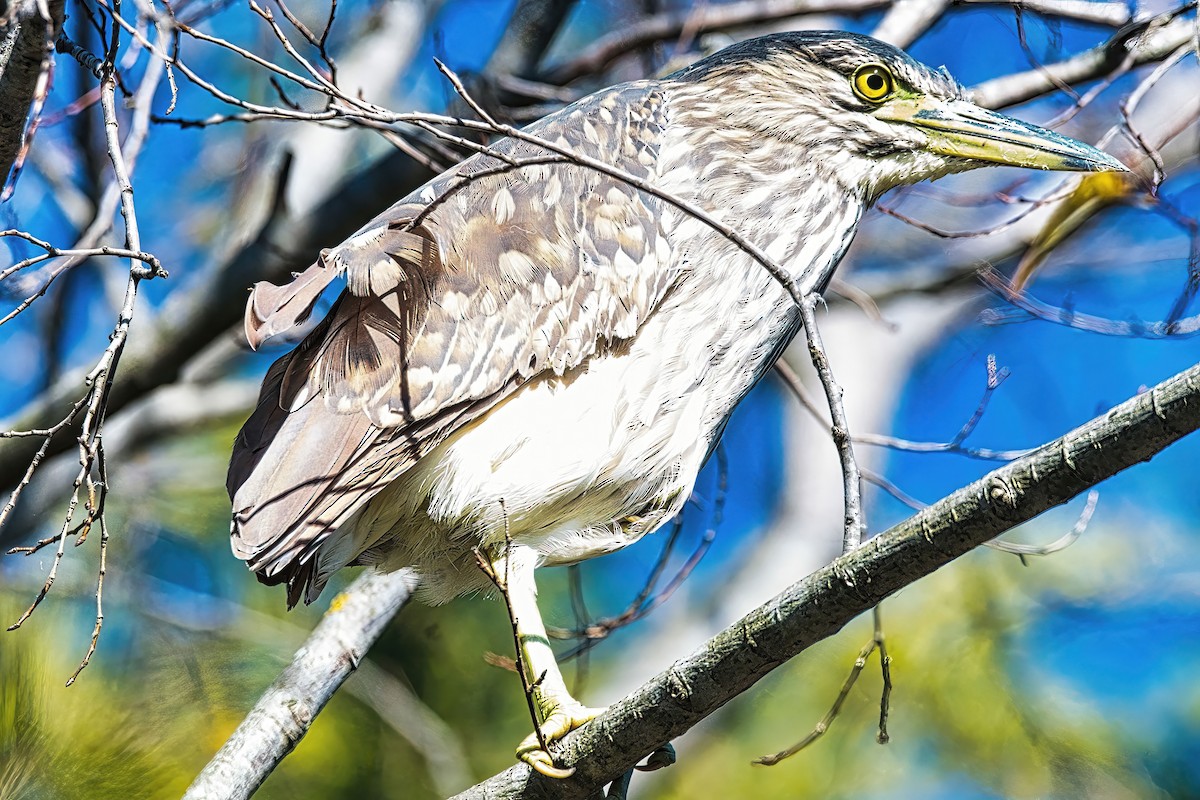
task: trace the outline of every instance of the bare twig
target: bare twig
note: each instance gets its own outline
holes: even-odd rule
[[[876,741],[885,745],[890,739],[886,726],[889,711],[891,684],[889,659],[887,655],[880,606],[876,605],[872,612],[874,628],[872,638],[862,647],[833,704],[811,732],[793,745],[779,752],[756,759],[751,763],[766,766],[773,766],[803,750],[823,736],[838,716],[844,703],[873,652],[879,649],[883,685],[880,706],[879,730]]]
[[[812,295],[799,306],[812,363],[825,390],[832,422],[831,433],[842,467],[845,511],[844,519],[843,554],[858,548],[867,530],[861,495],[861,475],[855,457],[848,423],[842,401],[843,391],[834,378],[815,318],[815,306],[820,300],[819,296]]]
[[[952,0],[895,0],[872,33],[874,37],[902,48],[907,47],[937,22],[951,5]]]
[[[994,354],[989,354],[987,361],[987,378],[982,396],[975,410],[953,438],[944,442],[919,442],[892,436],[876,434],[861,434],[853,437],[854,442],[888,448],[901,451],[927,453],[957,453],[973,458],[985,460],[1011,461],[1030,452],[1029,448],[1016,450],[997,450],[986,448],[965,447],[964,442],[974,431],[981,420],[994,393],[1009,376],[1008,368],[998,368]]]
[[[1075,543],[1086,530],[1092,518],[1099,499],[1099,491],[1093,490],[1088,493],[1085,505],[1073,527],[1068,532],[1057,539],[1045,545],[1028,545],[1010,542],[997,539],[986,543],[991,548],[1016,555],[1024,562],[1027,556],[1046,556],[1063,550]]]
[[[1015,311],[991,308],[980,312],[980,321],[987,325],[1005,324],[1034,318],[1076,329],[1109,336],[1154,339],[1177,338],[1189,338],[1200,333],[1200,315],[1169,321],[1152,322],[1115,320],[1078,312],[1068,307],[1056,307],[1035,299],[1023,292],[1017,291],[1008,280],[993,270],[985,270],[979,274],[982,282],[1015,307]]]
[[[104,620],[103,605],[103,592],[105,576],[107,571],[107,557],[109,534],[105,516],[94,509],[100,529],[99,562],[95,594],[96,610],[95,623],[85,655],[74,672],[66,682],[67,687],[72,685],[81,673],[89,664],[96,650]],[[100,485],[107,487],[108,479],[103,447],[97,444],[97,457]],[[76,541],[77,546],[82,543],[84,537],[82,534]],[[93,491],[88,493],[95,495]]]
[[[81,258],[96,255],[118,255],[129,258],[130,264],[124,297],[107,346],[85,380],[86,393],[58,424],[40,431],[9,431],[9,435],[42,435],[44,440],[0,516],[0,525],[11,515],[21,492],[47,454],[58,434],[79,420],[79,433],[76,439],[79,468],[73,481],[64,517],[58,533],[26,548],[15,548],[9,552],[30,555],[52,544],[57,545],[46,579],[29,607],[7,630],[15,630],[27,621],[51,590],[64,556],[67,539],[76,535],[76,545],[83,544],[93,524],[101,525],[100,550],[96,589],[96,620],[87,652],[66,684],[70,686],[92,659],[103,624],[103,586],[107,563],[108,532],[104,512],[108,488],[103,446],[103,431],[109,394],[127,340],[140,280],[166,275],[157,259],[141,251],[140,234],[129,173],[120,138],[115,99],[117,81],[113,66],[119,42],[115,25],[100,70],[101,77],[100,94],[108,156],[124,224],[124,248],[58,248],[22,231],[4,231],[4,235],[20,238],[45,250],[45,256],[59,259],[49,279],[34,296],[26,299],[5,321],[28,306],[57,275]],[[162,67],[155,62],[148,69],[137,97],[148,103],[145,86],[153,86]],[[73,526],[83,489],[86,493],[84,519]],[[42,259],[38,257],[21,262],[5,271],[6,276]],[[143,121],[148,112],[144,107],[140,116]]]

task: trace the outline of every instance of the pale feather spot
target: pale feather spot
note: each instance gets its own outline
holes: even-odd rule
[[[379,241],[386,235],[387,231],[386,227],[375,227],[357,233],[346,240],[345,246],[354,249],[369,247]]]
[[[613,186],[606,193],[606,202],[617,208],[621,208],[628,207],[632,202],[627,192],[623,187]]]
[[[629,313],[619,320],[614,329],[615,336],[623,339],[632,337],[636,333],[639,326],[639,318],[638,309],[635,307],[630,309]]]
[[[551,208],[557,205],[561,199],[562,189],[562,184],[561,180],[557,174],[551,174],[545,183],[542,199],[547,208]]]
[[[501,187],[494,193],[492,204],[492,212],[497,224],[504,224],[510,220],[513,216],[515,211],[515,202],[511,192],[507,188]]]
[[[595,231],[598,238],[608,240],[616,240],[619,234],[619,228],[613,219],[606,215],[602,214],[595,219],[594,224]]]
[[[525,284],[529,282],[535,270],[535,264],[529,256],[522,252],[514,250],[506,250],[499,255],[497,263],[502,278],[510,282],[518,284]]]
[[[463,293],[455,291],[451,291],[445,293],[440,300],[439,305],[446,313],[452,317],[460,319],[465,319],[467,309],[469,305],[469,298]]]
[[[547,299],[541,285],[535,283],[529,285],[529,305],[533,308],[539,308],[547,304]]]
[[[616,275],[624,279],[628,279],[635,278],[640,272],[639,265],[624,249],[618,249],[615,254],[613,262],[613,267]]]
[[[562,294],[561,287],[551,272],[547,272],[543,285],[543,289],[545,297],[548,302],[556,302],[561,298]]]
[[[484,291],[479,299],[480,310],[487,316],[491,316],[495,314],[499,311],[499,305],[495,293],[489,289]]]
[[[620,245],[627,250],[634,251],[642,251],[644,243],[644,230],[640,224],[628,225],[622,229],[618,240]]]

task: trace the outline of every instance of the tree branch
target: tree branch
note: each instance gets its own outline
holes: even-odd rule
[[[251,797],[281,760],[299,743],[315,718],[335,692],[350,675],[396,613],[405,605],[416,585],[416,577],[406,570],[385,574],[370,569],[331,602],[330,609],[272,686],[266,691],[227,742],[203,770],[184,795],[184,800],[238,800]]]
[[[697,8],[686,8],[659,13],[635,22],[600,38],[574,59],[550,69],[540,79],[547,83],[565,84],[600,71],[621,56],[646,45],[676,37],[686,30],[695,35],[747,25],[813,14],[831,13],[860,14],[888,5],[888,0],[741,0],[727,4],[704,4]]]
[[[944,14],[951,4],[951,0],[895,0],[871,34],[876,38],[902,48],[908,47],[938,21]]]
[[[54,52],[54,43],[63,25],[65,0],[18,0],[12,8],[5,4],[9,15],[7,19],[0,19],[0,184],[6,179],[24,144],[27,118],[39,95],[44,96],[47,78]]]
[[[612,707],[601,717],[564,739],[556,751],[556,762],[577,769],[573,777],[554,781],[535,774],[525,765],[515,766],[457,796],[455,800],[500,800],[504,798],[585,798],[635,765],[640,758],[683,733],[795,655],[832,634],[888,596],[978,546],[1158,452],[1200,426],[1200,364],[1168,380],[1026,456],[981,478],[802,580],[746,616]]]
[[[1026,71],[1002,76],[978,85],[969,93],[976,103],[987,108],[1000,108],[1024,102],[1054,91],[1061,85],[1072,85],[1102,77],[1121,65],[1130,56],[1132,66],[1138,66],[1164,58],[1193,39],[1196,21],[1182,17],[1159,27],[1152,26],[1149,21],[1129,25],[1104,44],[1061,61]]]

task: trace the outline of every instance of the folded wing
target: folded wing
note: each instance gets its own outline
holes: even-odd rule
[[[305,323],[322,292],[341,275],[347,286],[325,319],[267,372],[257,408],[237,437],[227,482],[233,505],[233,549],[266,583],[288,582],[291,603],[312,583],[315,552],[354,511],[457,429],[482,415],[534,375],[571,370],[610,342],[633,336],[675,279],[668,269],[655,201],[618,180],[560,159],[534,144],[503,141],[494,147],[503,157],[475,156],[397,204],[285,286],[258,283],[247,306],[246,335],[253,346]],[[651,86],[641,84],[595,96],[536,125],[530,131],[644,178],[651,178],[662,126],[660,98]]]

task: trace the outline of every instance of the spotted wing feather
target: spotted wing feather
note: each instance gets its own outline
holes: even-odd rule
[[[631,337],[676,277],[666,273],[654,199],[597,171],[560,161],[547,163],[547,150],[532,143],[504,140],[494,147],[503,157],[475,156],[401,201],[284,287],[259,284],[249,302],[246,334],[255,343],[305,321],[321,291],[339,274],[345,277],[346,289],[323,322],[269,370],[257,409],[237,438],[227,485],[234,505],[233,548],[266,582],[288,581],[292,602],[313,579],[312,560],[317,548],[357,509],[451,433],[480,416],[533,376],[549,371],[562,375],[611,342]],[[645,178],[653,177],[664,113],[660,95],[652,84],[634,84],[589,98],[531,127],[530,132]]]

